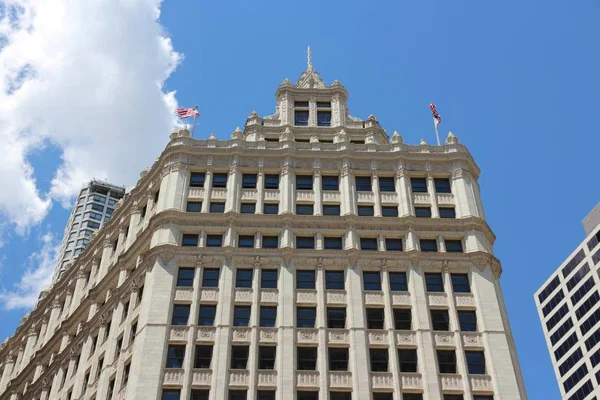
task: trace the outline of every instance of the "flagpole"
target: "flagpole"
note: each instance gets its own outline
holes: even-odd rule
[[[193,138],[197,116],[197,113],[195,113],[194,116],[192,128],[191,137]],[[194,108],[194,109],[196,112],[198,108],[197,104]],[[438,141],[439,143],[439,140]]]
[[[441,145],[438,131],[438,124],[436,118],[433,118],[435,131],[436,134],[437,144],[439,146]]]

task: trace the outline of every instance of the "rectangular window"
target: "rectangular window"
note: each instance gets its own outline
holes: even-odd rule
[[[266,214],[278,214],[278,203],[264,203],[263,208],[263,213]]]
[[[193,389],[191,392],[191,400],[208,400],[210,391],[208,390],[199,390]]]
[[[297,126],[308,126],[309,115],[309,111],[307,110],[295,110],[294,113],[294,125]]]
[[[437,246],[437,241],[434,239],[421,239],[419,240],[420,246],[420,248],[422,252],[436,252],[438,251]]]
[[[297,391],[297,395],[296,399],[299,400],[319,400],[319,392],[309,391]]]
[[[581,325],[580,328],[582,335],[584,335],[600,321],[600,309],[598,309],[592,313]]]
[[[211,287],[218,287],[220,269],[216,268],[204,268],[203,271],[202,287],[206,288]]]
[[[449,240],[445,239],[446,252],[458,252],[462,253],[463,251],[462,241],[460,240]]]
[[[370,176],[357,176],[355,177],[356,189],[358,191],[372,191],[372,181]]]
[[[583,356],[582,352],[580,348],[579,348],[569,356],[559,367],[559,371],[561,375],[562,376],[563,376],[580,360]]]
[[[574,306],[593,288],[595,284],[593,280],[593,278],[590,278],[574,292],[571,297],[571,302]]]
[[[428,292],[444,292],[444,288],[442,274],[440,273],[425,273],[426,288]]]
[[[257,175],[255,174],[243,174],[242,177],[242,188],[247,188],[256,189],[257,185]]]
[[[223,202],[211,202],[210,204],[209,211],[212,213],[223,213],[225,208],[225,203]]]
[[[560,341],[565,334],[573,327],[573,323],[571,318],[569,317],[550,337],[551,342],[553,346],[559,341]]]
[[[402,239],[391,238],[387,238],[385,239],[386,251],[403,251],[403,246]]]
[[[316,307],[297,307],[297,328],[314,328],[316,315]]]
[[[585,258],[585,254],[583,249],[579,249],[581,250],[571,259],[569,261],[562,270],[563,277],[566,278],[579,264]]]
[[[245,213],[254,214],[256,211],[256,203],[250,202],[242,202],[240,206],[240,211],[241,213]]]
[[[173,307],[173,312],[172,316],[171,325],[187,325],[190,311],[190,305],[185,305],[175,304]]]
[[[361,250],[377,251],[378,250],[377,243],[377,239],[375,238],[361,238],[360,240]]]
[[[339,177],[337,176],[322,176],[322,190],[325,191],[339,191]]]
[[[576,313],[577,319],[581,320],[583,316],[585,316],[590,309],[600,302],[600,296],[598,292],[594,292],[591,296],[587,298],[584,302],[576,311]]]
[[[206,305],[202,304],[204,305],[200,305],[199,313],[199,317],[198,326],[213,326],[216,313],[216,305]]]
[[[327,127],[331,126],[331,111],[317,111],[317,125],[323,127]]]
[[[324,249],[328,250],[331,249],[337,249],[341,250],[342,248],[342,238],[340,237],[325,237],[324,240]]]
[[[212,360],[213,346],[211,345],[197,345],[195,351],[194,368],[201,368],[210,369],[211,361]]]
[[[430,310],[433,330],[436,331],[449,331],[449,315],[448,310]]]
[[[455,208],[453,207],[440,207],[439,210],[440,218],[456,218]]]
[[[415,207],[415,216],[419,218],[431,218],[432,214],[431,213],[431,208],[429,207]]]
[[[275,361],[276,351],[276,347],[272,346],[259,346],[259,353],[258,368],[262,370],[273,370]]]
[[[373,400],[393,400],[393,394],[391,393],[373,393]],[[403,394],[402,397],[405,400],[407,399],[407,394]]]
[[[260,306],[260,317],[259,326],[264,327],[275,327],[276,318],[277,314],[277,306]]]
[[[450,180],[447,178],[434,178],[434,182],[436,193],[451,193],[451,187]]]
[[[316,370],[317,352],[317,347],[297,347],[297,370],[309,370],[313,371]]]
[[[546,299],[556,288],[560,284],[560,280],[559,276],[555,276],[555,277],[542,291],[538,296],[539,301],[541,305]]]
[[[380,372],[388,372],[388,349],[369,349],[370,359],[370,363],[371,371]]]
[[[315,271],[305,270],[298,270],[296,273],[296,289],[315,289]]]
[[[238,247],[241,248],[253,248],[254,246],[254,239],[255,239],[253,235],[240,235],[238,238]]]
[[[296,204],[296,214],[299,215],[313,215],[314,213],[314,205],[312,204]]]
[[[451,274],[451,279],[453,288],[453,292],[458,293],[470,293],[471,291],[468,276],[468,274]]]
[[[236,272],[236,288],[251,288],[252,286],[253,270],[251,269],[238,269]]]
[[[564,298],[565,297],[564,293],[561,288],[561,290],[556,293],[553,298],[551,298],[549,302],[542,308],[542,312],[544,316],[547,316]]]
[[[185,345],[169,345],[168,348],[167,357],[166,368],[182,368],[185,354]]]
[[[261,390],[257,391],[257,400],[275,400],[275,391],[269,390]]]
[[[214,188],[226,188],[227,184],[227,173],[215,173],[214,175],[213,173],[212,186]]]
[[[196,234],[183,234],[182,237],[182,241],[181,245],[187,247],[197,247],[198,245],[198,235]]]
[[[476,312],[471,310],[458,310],[458,317],[461,331],[470,332],[477,332],[477,321]]]
[[[412,330],[412,316],[411,309],[394,309],[394,321],[396,330]]]
[[[231,362],[230,369],[247,369],[247,363],[249,351],[249,346],[232,346]]]
[[[247,390],[231,390],[230,388],[229,393],[229,395],[228,400],[247,400]]]
[[[395,190],[395,181],[393,177],[379,177],[379,188],[380,192],[394,192]]]
[[[384,308],[366,308],[367,325],[368,329],[384,329]]]
[[[222,239],[223,239],[222,235],[207,235],[206,242],[206,247],[222,247]]]
[[[349,355],[348,348],[328,348],[329,362],[329,371],[348,371],[348,361]]]
[[[400,372],[409,372],[416,373],[418,370],[417,353],[416,349],[398,349],[398,355],[400,368]]]
[[[411,178],[411,184],[412,192],[417,193],[426,193],[428,192],[426,178]]]
[[[364,271],[363,274],[363,289],[366,290],[374,290],[381,291],[381,276],[380,272],[370,272]]]
[[[263,270],[265,269],[261,270],[261,288],[269,289],[270,288],[277,288],[277,283],[278,275],[277,270]]]
[[[575,391],[573,395],[570,396],[568,400],[580,400],[584,399],[594,390],[596,386],[593,385],[591,379],[587,381],[580,387],[580,388]],[[596,378],[598,382],[598,374],[596,374]],[[482,400],[477,398],[476,398],[473,400]],[[486,400],[488,399],[483,399]]]
[[[161,400],[179,400],[180,398],[180,394],[181,390],[179,389],[163,389],[162,393]]]
[[[335,307],[327,307],[327,328],[343,329],[345,328],[346,314],[346,308]]]
[[[250,315],[251,311],[251,306],[234,306],[233,326],[248,326],[249,324]]]
[[[204,187],[205,177],[205,173],[201,172],[192,172],[191,175],[190,182],[190,186],[193,187]]]
[[[385,217],[398,217],[398,208],[395,206],[382,206],[382,216]]]
[[[455,350],[436,350],[438,362],[439,372],[441,373],[456,374],[456,357]]]
[[[278,189],[279,187],[279,175],[275,174],[266,174],[265,177],[264,184],[264,188],[267,189]]]
[[[406,272],[391,272],[389,273],[390,285],[390,290],[393,291],[408,291],[407,284],[407,277]]]
[[[577,342],[577,332],[574,332],[571,336],[566,339],[554,352],[555,359],[558,361],[569,351],[574,347]]]
[[[371,205],[359,205],[358,208],[358,215],[361,216],[374,216],[374,207]]]
[[[345,290],[344,277],[344,271],[325,271],[326,285],[326,290]]]
[[[193,282],[195,270],[194,268],[179,268],[178,273],[177,282],[177,286],[180,287],[191,287],[193,286]]]
[[[590,269],[588,263],[584,263],[574,275],[568,280],[566,285],[567,285],[568,290],[570,291],[589,273]]]
[[[202,202],[187,202],[186,207],[186,211],[189,212],[201,212],[202,204]]]
[[[262,248],[278,248],[278,236],[263,236],[262,239]]]
[[[296,248],[299,249],[314,249],[314,237],[310,236],[297,236],[296,239]]]
[[[485,356],[483,351],[465,351],[466,356],[468,369],[468,374],[486,374]]]
[[[313,190],[313,176],[311,175],[297,175],[296,178],[296,190]]]
[[[339,216],[340,214],[340,205],[338,204],[324,204],[323,207],[323,215],[328,215]]]

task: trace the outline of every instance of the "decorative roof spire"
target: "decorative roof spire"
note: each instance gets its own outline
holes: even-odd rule
[[[310,45],[308,45],[307,50],[307,71],[313,71],[314,69],[312,64],[312,60],[311,51]]]

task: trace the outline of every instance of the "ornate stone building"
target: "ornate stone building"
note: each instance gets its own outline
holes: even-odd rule
[[[278,87],[276,113],[262,118],[252,111],[243,130],[236,129],[229,140],[194,140],[186,129],[177,131],[154,165],[143,172],[138,184],[116,206],[112,218],[90,242],[87,249],[50,289],[0,350],[0,400],[153,399],[352,400],[518,400],[527,398],[499,282],[502,267],[492,251],[495,237],[485,220],[477,181],[480,171],[467,149],[450,133],[444,146],[406,145],[396,132],[390,139],[373,115],[364,121],[349,114],[346,89],[337,81],[328,87],[310,64],[295,85],[287,79]]]

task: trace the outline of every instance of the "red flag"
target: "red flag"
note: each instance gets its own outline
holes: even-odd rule
[[[191,117],[196,117],[200,115],[199,111],[195,108],[179,108],[175,110],[175,114],[177,114],[181,119],[185,119]]]
[[[431,109],[434,120],[434,122],[436,126],[440,124],[442,120],[441,117],[436,109],[436,107],[433,103],[429,105],[430,110]]]

